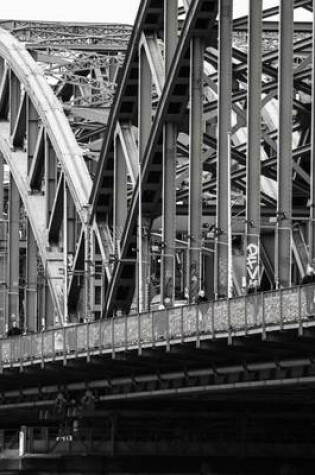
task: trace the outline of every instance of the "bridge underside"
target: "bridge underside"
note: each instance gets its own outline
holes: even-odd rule
[[[0,21],[0,335],[0,470],[48,471],[76,473],[124,473],[306,473],[314,459],[315,301],[314,275],[306,278],[309,268],[315,265],[315,145],[314,0],[279,0],[279,6],[264,9],[262,0],[250,0],[248,16],[233,18],[232,0],[142,0],[133,30],[125,25],[78,24]],[[13,338],[4,337],[15,321],[22,334]],[[297,23],[294,14],[302,10],[308,21]]]

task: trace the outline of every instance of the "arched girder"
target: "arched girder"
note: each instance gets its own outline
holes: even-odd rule
[[[100,226],[94,221],[88,226],[88,199],[100,149],[100,143],[115,88],[116,75],[123,60],[123,51],[129,36],[127,27],[123,25],[99,25],[97,30],[110,32],[109,37],[99,38],[101,49],[94,52],[87,46],[88,40],[86,36],[94,34],[89,25],[80,25],[80,37],[73,39],[70,49],[58,44],[57,38],[51,37],[52,49],[48,52],[42,51],[41,32],[46,36],[45,25],[35,33],[32,24],[23,26],[30,41],[26,47],[4,29],[0,29],[0,115],[0,145],[3,157],[10,170],[15,192],[13,203],[17,214],[19,198],[24,203],[19,212],[26,217],[27,243],[17,237],[15,225],[15,242],[9,247],[10,231],[6,237],[1,235],[1,246],[9,248],[1,256],[1,284],[6,286],[4,300],[0,305],[8,311],[8,295],[15,293],[11,307],[17,312],[24,313],[23,306],[33,320],[25,323],[25,329],[39,329],[46,325],[54,325],[57,314],[59,322],[63,323],[97,315],[101,310],[100,287],[111,274],[109,253],[113,252],[111,234],[105,222]],[[16,24],[4,25],[19,39],[21,31]],[[61,28],[67,37],[68,24],[58,24],[55,29]],[[9,231],[12,223],[10,215],[7,220]],[[107,246],[98,246],[105,239]],[[81,40],[86,32],[85,43]],[[49,294],[43,288],[50,288]],[[11,320],[6,316],[7,324]],[[117,34],[117,41],[112,36]],[[7,275],[7,267],[11,273]]]
[[[0,29],[0,56],[5,62],[7,68],[3,75],[11,72],[12,80],[11,102],[9,105],[9,120],[2,120],[0,124],[0,145],[1,151],[10,169],[12,176],[24,205],[25,211],[33,232],[40,256],[45,268],[45,274],[51,294],[53,306],[60,322],[63,323],[66,313],[67,299],[66,301],[67,287],[65,283],[65,254],[66,250],[61,253],[59,248],[51,248],[47,231],[48,220],[46,200],[42,193],[34,193],[30,186],[30,174],[31,170],[29,153],[34,154],[39,162],[44,160],[43,152],[35,152],[39,148],[51,148],[54,165],[54,173],[58,173],[58,165],[66,181],[76,213],[84,228],[86,226],[88,211],[88,197],[93,183],[89,173],[80,148],[77,143],[61,105],[48,83],[42,71],[26,50],[24,46],[5,30]],[[21,108],[27,100],[28,115],[26,118],[26,110]],[[52,203],[49,211],[58,213],[58,209],[54,210]],[[45,185],[46,192],[48,190],[49,174]],[[23,147],[24,136],[28,143]],[[16,111],[10,110],[14,106]]]
[[[2,28],[0,31],[0,55],[7,63],[19,79],[37,111],[45,127],[57,156],[60,161],[64,172],[78,213],[84,222],[87,216],[86,209],[87,204],[92,185],[92,182],[83,159],[82,153],[74,137],[61,105],[48,84],[41,69],[32,58],[23,45],[16,40],[12,35]]]

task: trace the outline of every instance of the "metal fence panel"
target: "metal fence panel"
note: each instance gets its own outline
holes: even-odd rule
[[[5,363],[9,363],[11,360],[11,342],[8,338],[7,340],[2,340],[1,345],[1,352],[2,362]]]
[[[248,329],[261,327],[263,324],[263,313],[264,309],[263,304],[263,294],[259,293],[256,294],[252,294],[246,297],[246,303],[245,301],[246,311],[246,323]]]
[[[126,321],[125,317],[115,317],[114,320],[114,341],[115,347],[123,347],[125,344],[125,339],[126,331],[125,324],[126,326]]]
[[[15,362],[19,361],[20,357],[20,350],[21,338],[19,337],[15,337],[13,338],[12,339],[12,361]]]
[[[245,316],[245,297],[238,297],[240,298],[231,299],[230,302],[230,325],[231,329],[236,330],[240,330],[245,329],[246,325]]]
[[[47,331],[43,334],[44,340],[44,352],[45,356],[52,356],[53,354],[53,331],[49,330],[51,331]],[[25,340],[26,336],[24,339],[24,346],[25,344]]]
[[[139,341],[139,324],[138,315],[133,315],[128,317],[127,318],[127,339],[128,345],[134,345],[138,343]]]
[[[166,310],[160,310],[162,311],[158,311],[152,312],[153,337],[155,342],[157,341],[166,339],[167,332],[166,323]]]
[[[299,318],[299,295],[298,288],[291,288],[293,289],[283,290],[282,293],[282,309],[281,313],[283,322],[298,322]]]
[[[77,328],[77,332],[76,337],[77,341],[76,342],[77,348],[77,352],[86,352],[88,343],[87,338],[87,324],[82,324],[84,325],[78,325]]]
[[[26,335],[22,338],[22,342],[21,349],[23,359],[26,360],[31,358],[32,352],[31,335]]]
[[[96,321],[89,324],[89,347],[92,349],[99,348],[100,346],[100,325],[98,321]]]
[[[102,347],[104,348],[108,348],[112,347],[112,331],[111,322],[109,319],[107,320],[104,319],[101,324],[101,335]]]
[[[181,338],[182,336],[182,315],[183,307],[176,307],[169,310],[169,334],[171,338]]]
[[[33,334],[32,337],[32,357],[35,358],[40,358],[42,355],[42,335],[41,333],[39,334]]]
[[[196,334],[196,328],[197,310],[197,306],[195,305],[190,305],[188,306],[184,306],[183,309],[183,326],[184,336],[191,336]]]
[[[267,325],[277,325],[281,323],[281,301],[280,292],[268,292],[264,294],[264,301],[265,323]]]
[[[227,331],[229,327],[228,316],[228,302],[229,301],[225,300],[214,301],[214,328],[216,332],[219,331]]]
[[[142,313],[140,316],[140,339],[143,343],[152,341],[152,313]]]

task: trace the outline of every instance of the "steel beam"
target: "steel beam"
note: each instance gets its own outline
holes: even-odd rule
[[[313,34],[312,57],[313,64],[312,71],[312,98],[311,105],[312,103],[311,126],[311,143],[310,166],[311,167],[310,174],[310,215],[309,238],[309,264],[314,265],[315,253],[315,0],[313,0]]]
[[[9,226],[8,271],[8,318],[12,319],[13,315],[19,322],[19,232],[20,210],[20,196],[16,185],[11,174],[10,187],[9,210]],[[10,324],[12,323],[9,319],[6,323]]]
[[[228,249],[229,243],[229,216],[231,203],[228,198],[230,186],[229,180],[230,174],[230,142],[232,99],[232,23],[233,0],[220,0],[219,5],[219,78],[218,105],[218,149],[217,153],[218,157],[217,168],[217,210],[216,229],[215,252],[215,292],[216,296],[227,296],[228,292],[228,283],[229,255]]]
[[[39,131],[39,122],[38,124],[39,117],[37,111],[29,97],[27,97],[26,108],[26,123],[27,145],[27,154],[28,172],[30,172],[32,165],[32,161],[35,154],[36,147]]]
[[[26,100],[27,98],[25,93],[22,93],[21,96],[17,114],[16,115],[13,131],[11,136],[12,142],[13,147],[22,148],[26,137]]]
[[[9,88],[10,102],[10,131],[11,135],[13,134],[17,117],[18,115],[19,108],[21,95],[20,82],[16,75],[14,74],[13,70],[10,70],[10,84]]]
[[[38,297],[37,291],[38,289],[38,268],[37,261],[38,255],[36,242],[34,238],[33,232],[29,220],[27,223],[27,242],[26,265],[26,294],[25,317],[25,330],[33,332],[36,332],[38,328],[38,305],[37,307]]]
[[[191,39],[190,48],[191,61],[190,64],[190,109],[189,132],[189,237],[189,298],[193,301],[197,297],[200,286],[201,272],[201,249],[202,227],[202,150],[203,125],[202,121],[203,105],[203,67],[204,41],[200,38],[196,37]]]
[[[262,0],[250,1],[249,22],[249,55],[248,78],[248,93],[247,124],[248,138],[246,164],[246,285],[255,287],[259,286],[260,264],[259,238],[260,236],[260,195],[261,159],[260,155],[261,139],[261,78],[262,70],[261,59],[262,53],[261,49],[262,29]]]
[[[64,280],[63,285],[64,283],[63,290],[63,304],[64,322],[67,324],[69,320],[68,309],[68,280],[69,282],[68,275],[68,189],[67,184],[65,178],[63,181],[63,274]]]
[[[138,175],[139,171],[138,162],[138,150],[137,146],[133,132],[131,122],[123,122],[117,124],[116,132],[119,136],[120,145],[123,153],[125,162],[127,167],[126,172],[128,171],[132,185],[134,188]]]
[[[68,223],[68,232],[67,230],[68,236],[67,244],[68,248],[68,254],[69,258],[71,255],[71,263],[72,263],[75,255],[76,249],[76,212],[74,204],[71,195],[68,189],[68,209],[67,213]]]
[[[139,70],[139,125],[139,153],[139,174],[138,178],[139,184],[138,237],[138,287],[139,311],[143,311],[145,304],[145,268],[143,242],[143,226],[142,203],[142,163],[150,133],[152,120],[152,76],[149,64],[144,47],[141,45],[139,53],[139,61],[140,65]]]
[[[46,223],[48,228],[50,222],[50,218],[53,206],[54,200],[57,184],[57,163],[56,155],[52,146],[49,138],[47,134],[45,136],[45,188],[46,208]]]
[[[176,123],[172,122],[168,122],[164,124],[163,147],[163,181],[162,204],[163,208],[162,215],[162,239],[163,243],[161,265],[161,303],[165,302],[165,299],[169,299],[171,305],[175,296],[175,253],[176,221],[174,217],[176,214],[176,151],[177,129]],[[167,76],[170,70],[170,66],[174,55],[177,43],[178,21],[177,16],[178,0],[164,0],[164,37],[165,41],[164,58],[164,63],[165,75]]]
[[[114,207],[113,211],[114,215],[113,219],[114,225],[113,233],[114,247],[114,253],[116,257],[120,258],[120,240],[125,225],[127,214],[127,170],[125,158],[119,136],[117,132],[115,139],[114,156]]]
[[[163,58],[161,53],[160,46],[158,43],[156,35],[152,36],[148,36],[144,34],[142,36],[140,45],[144,48],[146,55],[150,68],[152,76],[152,80],[156,87],[156,94],[160,97],[164,86],[165,78],[165,68],[163,64]],[[175,27],[177,23],[177,11],[176,14]],[[173,0],[171,0],[169,8],[170,10]],[[165,38],[165,45],[167,45],[167,41]]]
[[[7,224],[8,222],[4,213],[4,157],[0,151],[0,335],[4,335],[5,333],[6,318],[7,312],[7,288],[6,290],[7,280],[6,272],[7,266]]]
[[[54,201],[52,206],[48,228],[48,239],[50,243],[58,244],[61,236],[60,232],[62,228],[63,217],[64,209],[64,184],[65,180],[63,174],[59,174],[58,181],[55,192]]]
[[[292,119],[293,83],[293,22],[294,0],[281,0],[280,9],[280,44],[279,67],[279,125],[278,148],[277,176],[278,184],[277,219],[278,224],[276,232],[276,260],[275,279],[277,288],[290,286],[291,282],[291,225],[292,203],[292,128],[293,124]]]
[[[37,140],[34,152],[32,159],[31,167],[29,171],[29,181],[31,189],[35,189],[43,191],[43,181],[45,166],[45,134],[44,127],[42,126],[39,128]]]
[[[8,111],[8,107],[9,85],[9,71],[7,65],[6,65],[3,60],[4,65],[4,69],[1,77],[0,84],[0,117],[3,118],[7,118]]]
[[[61,105],[45,78],[43,71],[26,50],[24,45],[18,41],[2,28],[0,28],[0,55],[9,62],[12,67],[11,74],[11,130],[12,134],[19,105],[21,92],[20,83],[24,86],[26,92],[36,109],[45,127],[57,156],[64,171],[78,213],[83,221],[86,219],[86,208],[92,185],[92,181],[83,158],[83,154],[79,147],[71,130],[70,125],[65,116]]]

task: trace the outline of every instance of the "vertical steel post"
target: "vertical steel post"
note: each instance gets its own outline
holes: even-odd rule
[[[27,243],[26,266],[26,302],[25,309],[26,313],[25,318],[25,329],[29,331],[36,332],[38,327],[37,324],[37,287],[38,279],[37,258],[37,247],[30,223],[27,220]]]
[[[76,249],[76,211],[74,203],[70,193],[68,193],[68,256],[69,254],[73,257],[74,257]]]
[[[10,184],[9,215],[9,238],[8,269],[8,316],[10,318],[14,315],[19,322],[19,230],[20,208],[20,198],[18,190],[12,176],[11,175]],[[11,323],[9,319],[7,323]]]
[[[5,331],[6,317],[6,273],[7,251],[7,219],[5,219],[4,210],[4,158],[0,151],[0,335],[4,335]]]
[[[115,138],[114,159],[114,215],[113,219],[114,225],[113,235],[114,243],[114,253],[119,259],[120,255],[120,243],[121,233],[125,226],[127,215],[127,175],[126,162],[118,134],[117,133]]]
[[[311,105],[312,103],[311,126],[311,165],[310,190],[310,215],[309,238],[309,264],[314,265],[315,253],[315,0],[313,0],[313,29],[312,62],[312,98]]]
[[[262,54],[261,50],[262,30],[262,0],[249,1],[249,54],[247,108],[247,128],[248,138],[246,164],[246,282],[247,286],[259,287],[260,263],[260,252],[259,248],[260,226],[260,165],[261,117],[261,76],[262,72],[261,59]]]
[[[232,40],[233,0],[220,0],[219,13],[219,77],[218,100],[218,139],[217,162],[217,202],[216,225],[215,252],[215,297],[227,296],[228,292],[228,280],[229,258],[228,246],[229,244],[229,227],[228,222],[230,202],[228,202],[227,198],[229,187],[229,150],[230,146],[229,142],[231,129],[231,107],[232,85]]]
[[[201,272],[200,258],[201,254],[202,222],[202,154],[203,132],[203,71],[204,39],[196,37],[191,39],[190,46],[190,110],[189,133],[189,297],[191,301],[197,297],[200,286]]]
[[[63,184],[64,188],[63,193],[63,254],[64,276],[63,298],[64,316],[64,323],[68,323],[69,319],[68,310],[68,188],[67,183],[65,177],[63,177]]]
[[[47,134],[45,134],[45,187],[46,209],[46,226],[48,227],[56,190],[57,174],[56,160],[56,156],[52,146],[49,138]]]
[[[45,310],[45,312],[40,316],[42,316],[42,320],[45,324],[45,328],[50,327],[54,327],[56,322],[56,314],[54,310],[54,304],[51,295],[50,290],[48,285],[45,285],[44,298],[43,306]]]
[[[163,243],[161,265],[161,303],[170,298],[170,304],[172,304],[175,296],[175,255],[176,219],[173,218],[176,216],[176,153],[177,131],[176,123],[172,122],[166,122],[164,126],[163,149],[163,205],[162,228],[162,236]],[[178,38],[178,0],[164,0],[164,59],[165,77],[169,72],[171,63],[174,56]]]
[[[279,101],[279,126],[278,149],[277,175],[278,185],[277,218],[276,241],[276,288],[289,286],[291,283],[291,223],[292,201],[292,113],[293,87],[293,24],[294,0],[281,0],[280,7],[280,41],[279,72],[278,83],[279,91],[278,95]]]
[[[26,114],[27,122],[26,120],[27,128],[26,132],[27,140],[27,159],[28,173],[30,170],[32,161],[34,153],[36,146],[39,129],[38,124],[39,117],[37,111],[34,106],[30,98],[27,96],[26,109]]]
[[[91,285],[91,258],[92,260],[91,252],[91,243],[93,238],[91,229],[89,225],[87,225],[85,231],[84,240],[85,238],[85,246],[84,250],[85,254],[84,259],[84,295],[85,315],[86,319],[90,322],[91,314],[91,297],[90,293]]]
[[[140,312],[144,310],[145,300],[145,287],[143,245],[143,232],[142,197],[142,163],[151,128],[152,114],[152,77],[149,64],[146,55],[144,47],[140,45],[139,58],[140,65],[139,70],[139,121],[139,143],[138,147],[139,151],[138,160],[139,173],[138,180],[139,207],[138,224],[138,279],[139,310]]]

